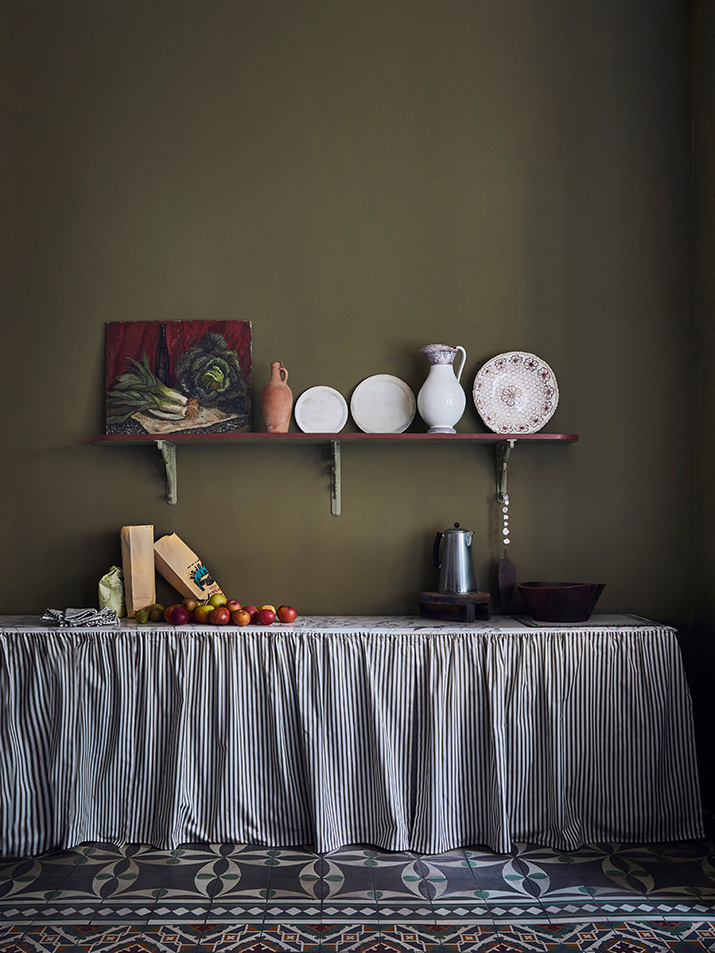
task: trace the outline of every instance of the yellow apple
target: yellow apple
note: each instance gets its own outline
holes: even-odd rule
[[[200,624],[205,624],[209,621],[209,617],[215,606],[208,604],[202,604],[197,606],[193,613],[193,620]]]

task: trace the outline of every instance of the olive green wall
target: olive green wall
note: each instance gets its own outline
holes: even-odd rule
[[[314,384],[332,385],[346,396],[371,373],[398,374],[417,391],[428,372],[419,347],[436,342],[464,345],[469,355],[463,381],[469,395],[479,363],[509,348],[533,351],[553,366],[562,394],[548,430],[580,434],[572,446],[518,446],[512,458],[513,557],[521,580],[556,578],[607,583],[600,609],[635,612],[688,629],[692,622],[694,541],[690,231],[689,4],[675,0],[225,0],[7,0],[3,10],[13,180],[7,191],[9,288],[2,367],[4,567],[0,611],[38,613],[47,606],[94,604],[98,579],[119,556],[119,526],[153,522],[157,535],[176,530],[205,560],[224,589],[241,601],[287,601],[310,613],[416,612],[418,593],[436,583],[430,564],[433,534],[457,521],[472,530],[479,587],[493,586],[499,547],[492,447],[343,447],[343,516],[330,516],[327,459],[318,447],[178,447],[179,503],[167,506],[159,454],[151,447],[98,448],[91,441],[103,428],[105,322],[124,320],[250,319],[254,334],[254,430],[264,429],[257,400],[272,360],[284,360],[295,396]],[[459,430],[483,430],[470,400]]]

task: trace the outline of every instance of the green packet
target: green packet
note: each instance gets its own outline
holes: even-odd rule
[[[98,589],[99,609],[109,608],[115,611],[119,619],[127,616],[125,598],[123,572],[119,566],[112,566],[106,574],[99,580]]]

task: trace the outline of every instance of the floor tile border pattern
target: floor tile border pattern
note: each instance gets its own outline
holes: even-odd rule
[[[88,925],[55,927],[45,926],[23,932],[7,933],[0,941],[0,953],[58,953],[69,950],[96,953],[259,953],[391,953],[435,953],[439,950],[488,953],[565,953],[569,951],[608,951],[612,953],[658,953],[715,950],[715,925],[712,921],[694,924],[662,921],[647,923],[615,921],[611,923],[552,924],[515,925],[496,931],[480,925],[464,925],[454,928],[428,929],[405,925],[386,925],[380,928],[367,927],[361,924],[335,926],[286,924],[267,930],[258,925],[227,926],[202,924],[158,927],[147,932],[129,924],[109,929]]]

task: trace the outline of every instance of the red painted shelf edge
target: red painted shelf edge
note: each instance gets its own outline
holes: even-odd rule
[[[145,434],[127,435],[121,434],[99,435],[93,439],[93,444],[132,444],[153,443],[160,439],[172,443],[231,442],[247,441],[278,442],[292,441],[301,442],[347,441],[436,442],[485,442],[490,443],[508,440],[576,443],[579,438],[577,434],[551,433],[515,434],[499,434],[491,432],[479,433],[436,434],[418,433],[385,433],[373,434],[361,432],[317,433],[292,432],[279,434],[273,433],[253,432],[229,433],[210,434]]]

